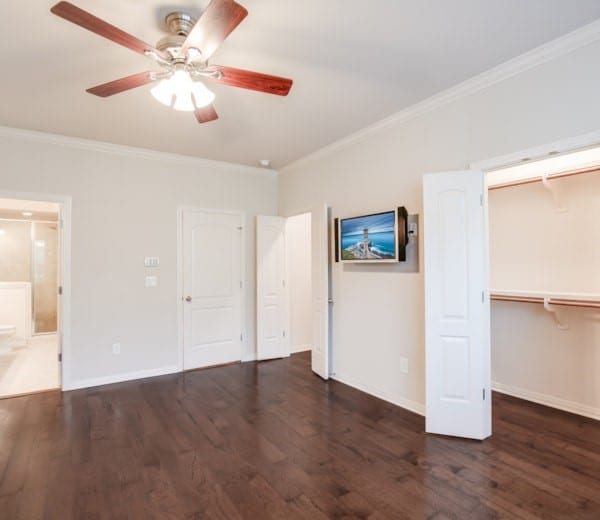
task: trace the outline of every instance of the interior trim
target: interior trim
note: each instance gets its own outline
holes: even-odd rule
[[[260,167],[254,167],[246,165],[213,160],[190,156],[116,144],[88,139],[79,138],[43,132],[4,126],[0,126],[0,137],[4,137],[26,141],[65,147],[69,148],[138,158],[146,160],[192,165],[229,171],[243,171],[253,174],[276,176],[277,172],[272,169]]]
[[[340,150],[353,146],[391,125],[400,124],[444,106],[506,80],[512,77],[600,40],[600,20],[597,20],[565,35],[540,46],[497,66],[402,110],[286,165],[279,170],[283,172],[288,169],[305,163],[311,162]]]

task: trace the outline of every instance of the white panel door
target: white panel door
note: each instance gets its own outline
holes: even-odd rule
[[[426,432],[479,439],[491,436],[490,369],[490,318],[488,292],[487,209],[487,199],[483,173],[479,171],[464,171],[424,175],[423,184],[425,267],[426,345]]]
[[[257,223],[257,358],[261,360],[285,357],[289,355],[287,327],[287,296],[285,274],[285,233],[286,219],[281,217],[263,216],[257,216]]]
[[[237,361],[242,359],[242,218],[240,214],[189,210],[183,212],[183,248],[183,283],[184,361],[183,365],[185,370]]]
[[[330,248],[330,227],[329,209],[326,205],[312,212],[312,231],[311,235],[312,245],[312,280],[313,302],[313,323],[312,370],[324,379],[328,379],[330,372],[330,336],[331,300],[330,273],[331,269]]]

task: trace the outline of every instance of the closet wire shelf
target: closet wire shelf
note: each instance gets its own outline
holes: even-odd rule
[[[552,305],[569,306],[591,308],[600,308],[600,299],[582,299],[558,297],[524,296],[525,295],[514,295],[503,293],[496,293],[492,292],[490,295],[490,300],[505,301],[541,304],[546,305]]]
[[[580,169],[553,173],[523,179],[519,179],[512,181],[489,185],[487,189],[492,190],[505,188],[513,186],[528,184],[539,182],[543,182],[554,179],[590,173],[596,173],[600,172],[600,166],[593,166]]]

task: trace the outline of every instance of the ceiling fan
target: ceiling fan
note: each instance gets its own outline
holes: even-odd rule
[[[200,80],[206,80],[222,84],[283,96],[287,95],[293,83],[290,79],[218,65],[209,64],[209,59],[215,51],[249,13],[244,7],[232,0],[212,0],[198,20],[183,12],[172,12],[165,17],[165,24],[170,34],[159,41],[156,46],[151,46],[118,28],[66,1],[60,1],[50,9],[52,13],[123,46],[150,58],[164,70],[159,72],[149,71],[138,73],[87,89],[89,93],[102,97],[106,97],[147,84],[159,82],[151,91],[157,100],[177,110],[194,111],[197,121],[202,124],[219,118],[212,103],[215,96]]]

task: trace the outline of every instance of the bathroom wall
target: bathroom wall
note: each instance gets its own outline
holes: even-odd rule
[[[57,224],[51,223],[35,223],[33,227],[33,234],[34,238],[32,259],[34,267],[33,293],[34,325],[36,333],[56,332],[57,328],[57,298],[58,276],[58,239]]]
[[[30,223],[26,222],[22,222],[0,221],[0,228],[4,233],[0,232],[0,282],[30,281],[31,271],[31,238]]]

